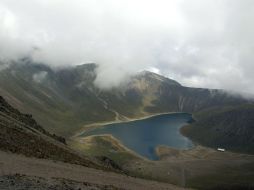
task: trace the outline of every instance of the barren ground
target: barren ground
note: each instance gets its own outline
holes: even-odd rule
[[[33,189],[33,186],[40,190],[49,188],[56,189],[128,189],[139,190],[178,189],[183,189],[174,185],[130,177],[115,173],[98,170],[77,165],[70,164],[48,160],[24,157],[24,156],[4,152],[0,151],[0,189],[16,189],[14,190],[23,189]]]

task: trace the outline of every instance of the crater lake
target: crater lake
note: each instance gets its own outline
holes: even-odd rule
[[[188,149],[194,146],[193,145],[192,141],[184,136],[180,132],[180,128],[185,125],[193,121],[191,114],[185,113],[170,113],[168,114],[162,114],[143,119],[133,121],[117,123],[109,124],[103,126],[83,133],[82,136],[84,137],[92,135],[98,135],[109,134],[113,136],[120,141],[123,145],[141,155],[149,159],[153,160],[157,160],[158,156],[156,155],[155,148],[159,145],[164,145],[175,148],[180,149]]]

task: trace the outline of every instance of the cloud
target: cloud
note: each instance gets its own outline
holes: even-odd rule
[[[40,83],[44,80],[45,80],[48,74],[46,71],[43,71],[33,74],[33,80],[38,83]]]
[[[8,0],[0,0],[0,60],[17,59],[26,56],[31,56],[34,61],[43,62],[53,67],[79,64],[89,62],[95,62],[100,66],[97,70],[98,77],[95,82],[100,88],[109,88],[119,85],[134,73],[147,68],[156,68],[156,72],[172,78],[188,86],[219,88],[254,93],[253,83],[254,57],[253,53],[254,47],[254,26],[252,22],[254,18],[254,2],[250,0],[241,1],[237,0],[172,0],[168,1],[162,0],[141,0],[137,1],[131,0],[77,0],[73,1],[61,0],[26,0],[22,1]]]

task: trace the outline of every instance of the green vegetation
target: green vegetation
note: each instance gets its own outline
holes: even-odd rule
[[[254,105],[250,104],[246,104],[248,105],[243,105],[231,107],[219,107],[207,110],[194,114],[196,121],[192,125],[186,126],[182,129],[183,134],[189,137],[195,141],[204,145],[215,148],[221,147],[226,149],[238,152],[250,153],[253,154],[254,152]]]
[[[36,120],[48,130],[52,132],[65,136],[69,136],[73,134],[73,132],[81,128],[84,124],[93,122],[94,121],[105,121],[114,119],[115,115],[104,108],[104,106],[88,88],[90,81],[86,78],[92,78],[92,74],[90,73],[90,69],[94,68],[94,65],[86,65],[82,68],[78,67],[72,70],[70,69],[60,70],[56,72],[44,65],[31,64],[28,62],[18,64],[14,64],[5,70],[1,71],[0,78],[0,92],[8,101],[12,105],[25,113],[32,113]],[[45,77],[40,79],[40,81],[34,79],[35,75],[45,72],[46,73]],[[82,83],[83,79],[85,80],[84,88],[78,87],[79,83]],[[72,77],[80,78],[79,80]]]
[[[182,86],[175,81],[150,72],[142,72],[131,78],[131,80],[120,86],[109,90],[101,90],[94,85],[94,81],[96,77],[96,64],[86,64],[74,67],[64,68],[54,70],[45,65],[32,63],[29,59],[25,59],[11,65],[7,68],[0,71],[0,94],[13,106],[25,113],[32,113],[37,122],[51,132],[67,137],[71,136],[85,125],[96,122],[107,121],[112,121],[116,119],[135,118],[155,113],[168,112],[187,112],[191,113],[216,106],[232,106],[250,102],[238,96],[232,96],[220,90],[214,90],[190,88]]]
[[[227,152],[223,153],[203,147],[199,147],[189,150],[178,150],[167,147],[160,147],[157,152],[164,160],[156,161],[151,161],[140,158],[124,147],[117,140],[110,136],[95,136],[83,138],[77,138],[69,143],[74,148],[82,152],[82,156],[71,150],[63,143],[58,141],[34,121],[30,115],[21,114],[18,110],[14,109],[1,98],[0,111],[0,149],[13,152],[36,157],[56,160],[93,167],[97,167],[102,168],[98,164],[109,167],[117,168],[119,173],[119,168],[129,175],[149,179],[175,184],[182,186],[203,189],[224,189],[253,188],[254,157],[250,155],[239,154]],[[85,155],[95,158],[96,164],[86,159]]]
[[[54,135],[50,134],[39,125],[36,122],[31,115],[23,114],[17,110],[13,108],[0,96],[0,149],[5,151],[9,151],[14,153],[21,154],[31,157],[43,158],[48,159],[57,160],[70,163],[99,168],[101,168],[95,164],[91,161],[81,156],[77,153],[67,147],[65,143],[65,139],[61,137]]]
[[[75,139],[75,141],[71,141],[69,142],[70,146],[88,156],[93,157],[98,157],[105,156],[111,159],[117,163],[118,165],[122,166],[126,164],[135,160],[140,160],[140,157],[139,157],[129,150],[128,150],[120,143],[113,137],[109,135],[105,135],[101,136],[91,136],[91,137]]]
[[[229,150],[254,154],[254,107],[253,100],[248,100],[236,95],[230,95],[221,90],[214,90],[184,87],[175,81],[150,72],[143,72],[133,76],[131,80],[119,87],[108,90],[98,89],[93,83],[96,77],[96,64],[88,64],[55,70],[41,64],[35,64],[25,59],[18,64],[14,63],[9,67],[0,71],[0,93],[11,105],[25,113],[32,113],[35,120],[29,115],[22,114],[8,105],[2,100],[0,112],[0,149],[35,157],[59,160],[74,163],[96,167],[100,165],[108,164],[119,171],[119,168],[132,175],[190,187],[201,188],[210,187],[214,189],[235,186],[253,185],[254,160],[250,155],[232,154]],[[193,113],[196,122],[182,129],[183,134],[203,145],[215,148],[219,147],[226,148],[226,152],[222,153],[206,148],[180,152],[176,150],[171,151],[165,150],[161,156],[162,160],[155,162],[144,159],[127,149],[111,136],[96,136],[84,138],[69,138],[83,127],[88,124],[132,118],[163,112],[186,112]],[[64,138],[51,134],[51,132],[65,137],[72,148],[78,150],[81,154],[76,153],[66,146]],[[86,159],[90,156],[99,163],[95,164]],[[10,111],[6,112],[7,106]],[[44,126],[46,130],[39,126]]]

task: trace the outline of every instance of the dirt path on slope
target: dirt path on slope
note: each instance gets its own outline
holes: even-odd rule
[[[39,159],[33,158],[29,158],[19,155],[17,155],[0,151],[0,176],[12,175],[19,174],[29,176],[34,176],[43,178],[48,179],[58,178],[76,181],[79,182],[101,185],[110,185],[122,189],[145,190],[159,190],[182,189],[182,188],[169,184],[152,181],[136,178],[131,177],[124,175],[118,174],[111,172],[107,172],[86,167],[48,160]]]

